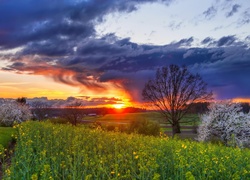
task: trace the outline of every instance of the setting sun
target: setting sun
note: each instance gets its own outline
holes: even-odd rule
[[[124,104],[114,104],[113,107],[117,109],[120,109],[124,107]]]

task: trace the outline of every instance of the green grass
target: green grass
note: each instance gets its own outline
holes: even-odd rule
[[[0,127],[0,145],[4,146],[2,147],[7,147],[9,143],[10,141],[11,143],[12,137],[12,136],[15,132],[16,130],[14,128],[10,127]]]
[[[67,125],[57,125],[46,122],[26,122],[19,125],[17,143],[14,156],[11,161],[11,165],[4,170],[5,173],[3,179],[36,179],[44,180],[51,179],[86,179],[90,180],[95,179],[122,179],[126,180],[131,179],[152,179],[157,180],[174,179],[178,180],[185,179],[240,179],[245,180],[250,179],[250,167],[249,163],[250,157],[250,150],[246,149],[232,148],[205,143],[200,143],[192,141],[168,138],[164,136],[160,138],[115,132],[107,132],[97,129],[92,130],[80,126],[74,127]]]
[[[163,116],[158,112],[142,112],[140,113],[134,113],[108,114],[104,116],[89,117],[85,117],[84,121],[85,120],[91,120],[105,123],[107,125],[115,125],[118,123],[128,123],[135,120],[139,120],[143,119],[160,122],[160,126],[165,126],[163,125],[171,126],[170,124],[166,124],[166,122]],[[193,127],[194,125],[198,125],[200,122],[198,114],[187,114],[181,121],[181,126],[186,126]],[[182,138],[188,138],[192,137],[194,139],[196,136],[193,134],[187,133],[183,133],[179,136]],[[169,134],[173,133],[172,132],[172,128],[171,127],[165,128],[167,127],[161,127],[161,131],[162,133],[166,132]],[[192,131],[192,129],[188,128],[189,129],[181,128],[181,131]]]
[[[144,119],[151,120],[157,120],[155,121],[161,120],[163,119],[159,113],[153,112],[144,112],[142,113],[122,113],[112,114],[108,114],[104,116],[88,117],[84,118],[87,120],[105,121],[106,122],[122,122],[127,123],[134,120]]]
[[[124,123],[129,123],[130,121],[144,119],[149,120],[156,121],[162,124],[165,123],[165,119],[164,118],[160,113],[156,112],[143,112],[139,113],[128,113],[108,114],[104,116],[89,117],[85,117],[84,120],[91,120],[105,122],[112,122],[119,123],[117,122]],[[197,121],[199,119],[197,114],[189,114],[183,118],[183,121],[191,121],[195,120]],[[189,122],[187,123],[183,123],[183,125],[193,125],[193,122]]]

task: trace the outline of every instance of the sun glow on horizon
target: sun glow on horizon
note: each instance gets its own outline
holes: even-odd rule
[[[250,98],[235,98],[231,101],[238,103],[250,103]]]
[[[115,104],[112,106],[116,109],[121,109],[126,105],[122,104]]]

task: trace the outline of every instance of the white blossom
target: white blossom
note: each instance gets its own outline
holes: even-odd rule
[[[230,102],[227,101],[223,102],[214,103],[209,106],[209,112],[201,116],[202,122],[198,129],[198,141],[204,141],[208,140],[213,136],[220,138],[221,141],[227,145],[231,145],[240,147],[249,146],[250,144],[250,114],[245,114],[241,112],[241,108],[239,104]]]
[[[24,121],[29,120],[31,117],[31,113],[28,107],[28,106],[20,104],[21,103],[13,102],[4,102],[4,103],[0,105],[0,124],[6,126],[13,126],[14,123],[20,123]]]

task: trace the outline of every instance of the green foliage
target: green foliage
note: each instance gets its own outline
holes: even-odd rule
[[[140,119],[138,120],[134,120],[127,124],[122,124],[108,123],[104,124],[98,123],[97,125],[99,126],[94,125],[94,127],[92,124],[92,127],[100,128],[106,131],[112,131],[128,133],[128,134],[132,133],[136,133],[144,135],[148,135],[159,136],[160,134],[160,124],[154,121],[150,121],[145,119]]]
[[[164,123],[165,122],[165,118],[158,112],[141,112],[139,113],[124,113],[118,114],[120,113],[114,114],[106,114],[105,116],[101,116],[89,117],[91,116],[84,117],[84,120],[98,121],[101,122],[112,122],[117,123],[115,122],[129,123],[132,121],[145,119],[148,120],[152,120],[157,122]],[[194,125],[194,121],[195,122],[199,124],[199,118],[198,114],[186,114],[188,115],[184,116],[182,120],[180,121],[181,125]]]
[[[141,119],[139,120],[135,120],[131,122],[129,129],[130,132],[134,132],[140,134],[147,135],[151,135],[156,136],[160,134],[160,126],[157,122],[151,121],[145,119]]]
[[[105,116],[87,117],[83,118],[86,120],[93,120],[103,122],[126,122],[128,123],[135,120],[144,119],[150,120],[163,121],[163,118],[161,114],[157,112],[141,112],[139,113],[124,113],[110,114],[106,114]]]
[[[9,127],[0,127],[0,165],[1,165],[5,162],[6,158],[7,157],[10,155],[6,155],[12,153],[12,150],[11,152],[7,149],[11,141],[12,142],[14,140],[16,132],[15,128]]]
[[[102,125],[102,129],[109,131],[115,131],[120,132],[129,133],[128,125],[124,124],[119,124],[117,125]]]
[[[42,180],[53,179],[98,179],[102,180],[111,179],[158,179],[162,180],[169,179],[250,179],[250,151],[247,149],[243,149],[215,145],[162,137],[143,136],[136,134],[128,134],[116,132],[108,132],[97,129],[92,129],[81,127],[75,127],[67,125],[54,124],[46,122],[26,122],[19,125],[17,144],[11,166],[4,170],[5,173],[3,179],[36,179]]]
[[[7,147],[9,143],[10,142],[11,142],[16,131],[14,128],[10,127],[0,127],[0,145],[4,146],[2,147]]]
[[[68,124],[71,122],[65,118],[59,117],[51,119],[47,120],[55,124]]]

